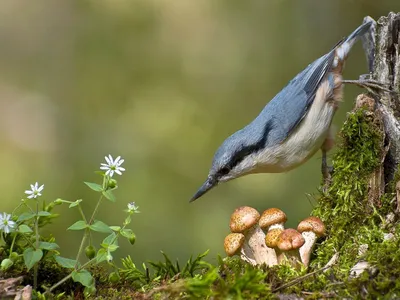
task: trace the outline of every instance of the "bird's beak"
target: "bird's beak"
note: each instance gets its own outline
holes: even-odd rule
[[[217,185],[217,181],[212,179],[213,178],[209,177],[208,178],[199,189],[196,193],[190,200],[189,202],[192,202],[196,200],[202,196],[211,189],[215,186]]]

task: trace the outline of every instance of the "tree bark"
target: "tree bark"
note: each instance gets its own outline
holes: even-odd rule
[[[385,143],[388,147],[388,151],[384,161],[384,178],[386,184],[393,180],[400,161],[400,125],[398,118],[400,115],[400,103],[399,99],[400,85],[400,58],[399,54],[400,32],[400,14],[391,13],[386,17],[381,17],[376,23],[376,36],[373,51],[367,45],[366,52],[369,53],[369,60],[373,56],[372,78],[380,82],[387,83],[389,89],[393,91],[391,94],[382,90],[377,92],[374,96],[377,104],[377,109],[383,117],[384,129],[386,138]],[[364,47],[366,47],[366,42],[363,42]]]

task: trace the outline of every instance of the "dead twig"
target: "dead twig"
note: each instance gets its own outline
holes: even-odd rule
[[[339,254],[337,251],[324,267],[321,268],[310,273],[306,274],[291,281],[276,288],[271,291],[274,292],[275,292],[286,288],[297,284],[310,277],[318,273],[325,271],[330,268],[337,263],[339,255]]]

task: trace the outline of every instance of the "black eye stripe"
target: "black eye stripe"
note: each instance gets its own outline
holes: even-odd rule
[[[232,156],[230,161],[223,168],[222,167],[218,173],[221,176],[228,174],[234,167],[238,165],[249,155],[257,152],[264,148],[267,140],[268,134],[268,133],[272,128],[271,124],[272,122],[271,121],[266,123],[264,129],[262,138],[255,144],[247,146],[242,145]]]
[[[225,167],[221,169],[220,169],[218,173],[219,176],[223,176],[229,173],[230,172],[230,168],[226,167]]]

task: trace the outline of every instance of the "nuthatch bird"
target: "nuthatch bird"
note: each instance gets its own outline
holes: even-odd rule
[[[343,94],[343,83],[351,83],[360,84],[359,81],[346,81],[342,79],[342,73],[345,61],[352,47],[359,37],[365,34],[373,23],[371,21],[361,25],[351,34],[336,45],[332,50],[309,65],[293,79],[268,103],[257,117],[249,124],[227,138],[216,152],[207,179],[190,201],[194,201],[221,182],[225,182],[245,175],[257,173],[276,173],[288,171],[304,163],[320,149],[322,150],[322,169],[324,177],[328,175],[328,169],[326,161],[326,154],[332,144],[330,130],[332,120]]]

